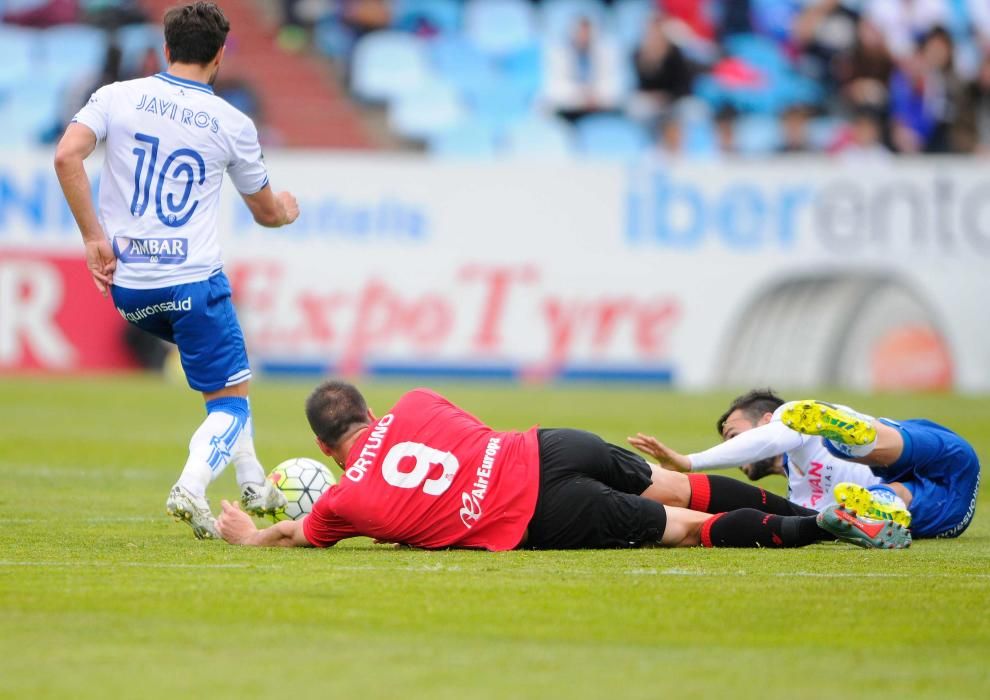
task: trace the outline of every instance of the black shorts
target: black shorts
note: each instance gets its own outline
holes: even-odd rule
[[[666,525],[666,512],[663,505],[639,496],[651,483],[651,469],[643,459],[629,451],[606,442],[594,434],[573,429],[540,429],[538,433],[540,460],[540,479],[538,499],[533,517],[529,524],[526,547],[542,549],[609,548],[632,547],[660,541]]]

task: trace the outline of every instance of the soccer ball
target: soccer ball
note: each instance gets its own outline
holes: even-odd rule
[[[287,497],[287,505],[270,517],[276,522],[289,519],[299,520],[311,511],[313,505],[323,492],[336,482],[330,471],[321,463],[313,459],[305,458],[293,458],[285,461],[276,466],[267,477]]]

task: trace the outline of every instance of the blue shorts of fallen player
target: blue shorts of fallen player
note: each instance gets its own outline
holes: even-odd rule
[[[904,449],[898,461],[886,468],[875,468],[874,472],[888,482],[900,482],[913,494],[909,508],[912,514],[912,535],[917,538],[946,538],[957,537],[965,531],[974,517],[980,480],[980,463],[973,447],[961,437],[947,428],[931,421],[919,419],[900,421],[880,419],[884,423],[899,430],[904,442]]]
[[[190,387],[201,392],[212,392],[247,381],[251,376],[243,335],[231,301],[231,290],[227,276],[220,272],[203,281],[152,289],[130,289],[113,285],[111,289],[113,300],[118,311],[127,321],[152,334],[176,345]]]

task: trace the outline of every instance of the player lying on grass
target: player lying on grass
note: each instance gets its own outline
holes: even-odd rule
[[[770,391],[755,390],[735,399],[716,426],[724,442],[700,453],[681,455],[655,438],[641,434],[629,440],[632,445],[654,457],[663,466],[672,471],[654,480],[666,503],[711,512],[747,507],[788,515],[825,511],[838,501],[869,519],[892,519],[911,527],[913,537],[957,537],[966,529],[974,516],[981,469],[974,449],[956,433],[929,421],[916,419],[899,422],[858,413],[849,408],[816,401],[785,402]],[[738,465],[754,480],[773,473],[787,475],[790,504],[754,496],[719,480],[734,481],[725,477],[707,476],[696,472]]]
[[[299,212],[292,194],[272,192],[254,124],[249,118],[212,92],[222,59],[230,24],[215,3],[199,2],[168,10],[164,19],[166,71],[150,77],[110,84],[98,89],[68,127],[56,150],[55,166],[60,183],[85,242],[87,264],[97,288],[105,296],[110,293],[118,312],[130,323],[177,346],[190,388],[202,392],[207,415],[190,440],[188,460],[165,502],[168,514],[191,525],[196,538],[215,538],[214,520],[205,496],[207,486],[233,461],[245,508],[258,515],[273,512],[286,503],[283,495],[269,484],[255,453],[248,389],[251,371],[217,242],[217,220],[223,175],[226,171],[258,223],[273,228],[293,223]],[[98,140],[107,141],[97,218],[83,161],[93,153]]]
[[[717,516],[662,504],[651,478],[663,469],[652,469],[645,460],[590,433],[567,429],[531,429],[525,432],[497,432],[431,390],[419,389],[406,393],[382,418],[376,418],[355,386],[328,380],[317,387],[307,400],[306,413],[320,449],[343,469],[342,481],[325,492],[302,521],[283,521],[262,531],[235,505],[225,502],[216,529],[229,543],[264,546],[330,546],[345,538],[359,536],[430,549],[460,547],[502,551],[521,547],[546,549],[638,547],[642,545],[756,547],[798,547],[838,537],[866,547],[899,548],[910,544],[909,531],[894,522],[875,529],[837,506],[820,514],[782,517],[747,508]],[[757,488],[739,483],[739,488],[761,493]]]

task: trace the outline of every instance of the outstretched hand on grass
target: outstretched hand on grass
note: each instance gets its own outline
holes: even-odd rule
[[[635,448],[655,458],[660,466],[672,471],[691,472],[691,463],[688,457],[679,453],[663,444],[655,437],[637,433],[636,437],[630,437],[626,440]]]
[[[223,539],[232,544],[246,544],[257,531],[257,528],[250,516],[241,509],[238,503],[232,503],[224,499],[221,503],[221,512],[216,519],[216,528]]]

